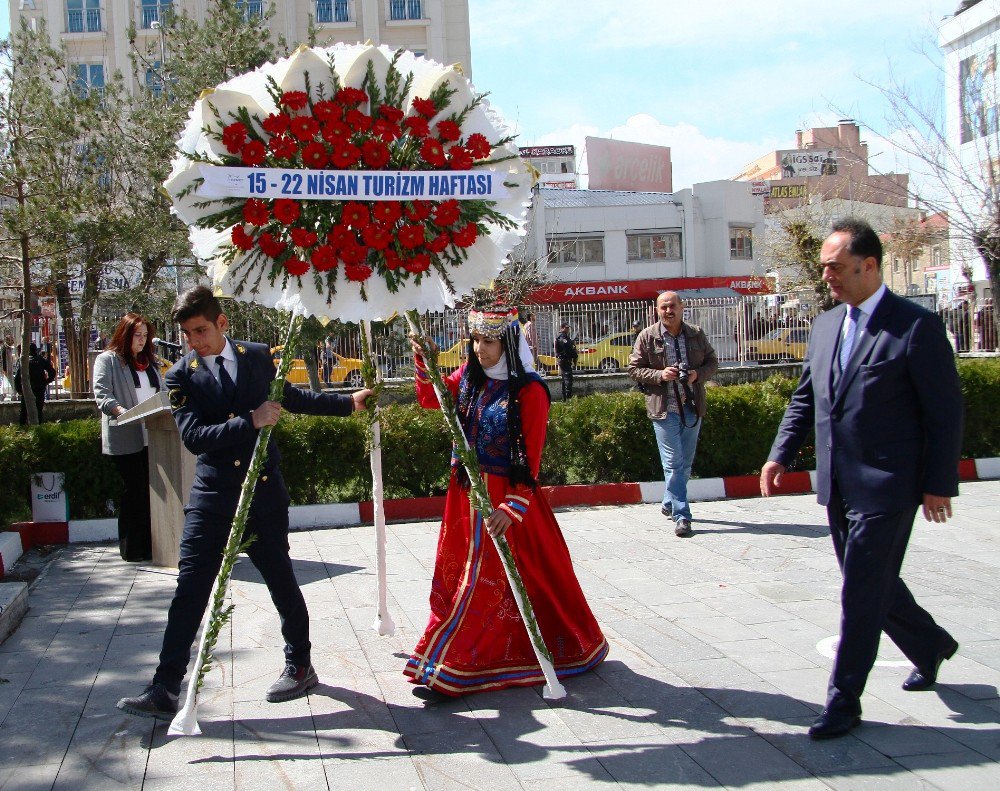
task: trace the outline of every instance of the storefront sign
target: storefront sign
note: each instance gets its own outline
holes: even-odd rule
[[[727,288],[742,294],[772,293],[774,284],[762,276],[750,275],[749,276],[677,278],[624,281],[606,281],[558,283],[532,293],[532,300],[541,304],[551,304],[652,299],[664,291],[685,291],[715,288]]]
[[[792,198],[804,198],[808,196],[807,185],[803,184],[794,185],[772,184],[769,191],[769,197],[773,199]]]
[[[571,145],[565,145],[563,146],[547,146],[519,147],[519,154],[523,158],[562,157],[575,157],[575,146]]]

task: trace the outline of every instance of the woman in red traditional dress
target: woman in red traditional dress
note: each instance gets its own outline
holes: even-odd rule
[[[537,480],[549,412],[549,391],[536,373],[514,309],[469,313],[470,349],[467,363],[445,379],[471,447],[475,450],[495,510],[484,519],[469,503],[467,472],[453,454],[452,471],[440,533],[430,599],[431,615],[427,626],[404,670],[419,697],[427,697],[427,690],[452,695],[545,683],[491,534],[507,538],[558,677],[564,679],[589,670],[605,659],[609,648],[579,585],[565,540]],[[417,401],[426,408],[440,408],[418,348],[415,343]]]

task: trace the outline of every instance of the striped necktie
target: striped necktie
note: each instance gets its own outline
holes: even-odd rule
[[[855,343],[856,336],[858,328],[858,321],[861,315],[860,309],[855,306],[849,306],[848,319],[846,330],[840,347],[839,360],[840,368],[841,372],[845,371],[849,362]]]

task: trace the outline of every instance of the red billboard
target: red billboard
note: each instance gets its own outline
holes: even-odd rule
[[[663,192],[672,193],[672,176],[671,149],[667,147],[621,141],[592,137],[586,137],[586,146],[590,189]]]
[[[531,301],[540,304],[556,304],[578,302],[595,302],[652,299],[664,291],[688,291],[700,289],[726,288],[741,294],[772,293],[773,281],[758,275],[743,275],[739,276],[674,278],[620,281],[557,282],[531,294]]]

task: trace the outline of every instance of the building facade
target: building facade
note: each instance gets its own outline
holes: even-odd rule
[[[247,16],[263,16],[273,9],[269,24],[275,37],[284,36],[292,48],[309,39],[310,23],[315,26],[318,45],[372,41],[393,48],[405,48],[447,65],[460,64],[465,74],[471,77],[471,53],[468,0],[263,0],[233,0]],[[204,19],[210,0],[27,0],[10,0],[11,30],[17,30],[23,17],[31,25],[44,18],[54,44],[66,43],[79,87],[101,87],[117,70],[131,80],[133,91],[156,79],[157,62],[146,75],[132,77],[130,31],[134,25],[137,49],[143,53],[160,51],[169,61],[171,45],[160,24],[167,14],[183,12]]]
[[[962,217],[976,219],[985,198],[992,198],[1000,176],[1000,100],[997,70],[997,50],[1000,43],[1000,0],[982,0],[976,3],[966,0],[957,6],[954,16],[943,19],[939,27],[939,45],[945,59],[946,137],[951,150],[957,152],[960,166],[952,172],[951,193],[961,205],[958,211]],[[951,239],[950,290],[954,301],[966,300],[974,288],[977,304],[982,304],[993,297],[985,264],[974,249],[967,233],[954,233]]]
[[[909,204],[909,178],[907,174],[871,173],[867,143],[861,140],[859,127],[852,119],[844,119],[835,126],[796,131],[796,149],[772,151],[751,163],[733,179],[752,182],[753,192],[764,199],[765,213],[772,213],[819,201],[834,199],[902,207]]]
[[[882,236],[885,250],[883,266],[883,278],[888,288],[901,295],[934,294],[937,302],[948,301],[950,285],[950,247],[948,219],[946,213],[940,212],[921,218],[909,231],[898,234],[889,233]]]
[[[579,188],[576,160],[576,151],[574,145],[560,145],[556,146],[541,146],[519,147],[519,155],[526,161],[536,174],[537,181],[541,186],[551,188],[574,189]]]

